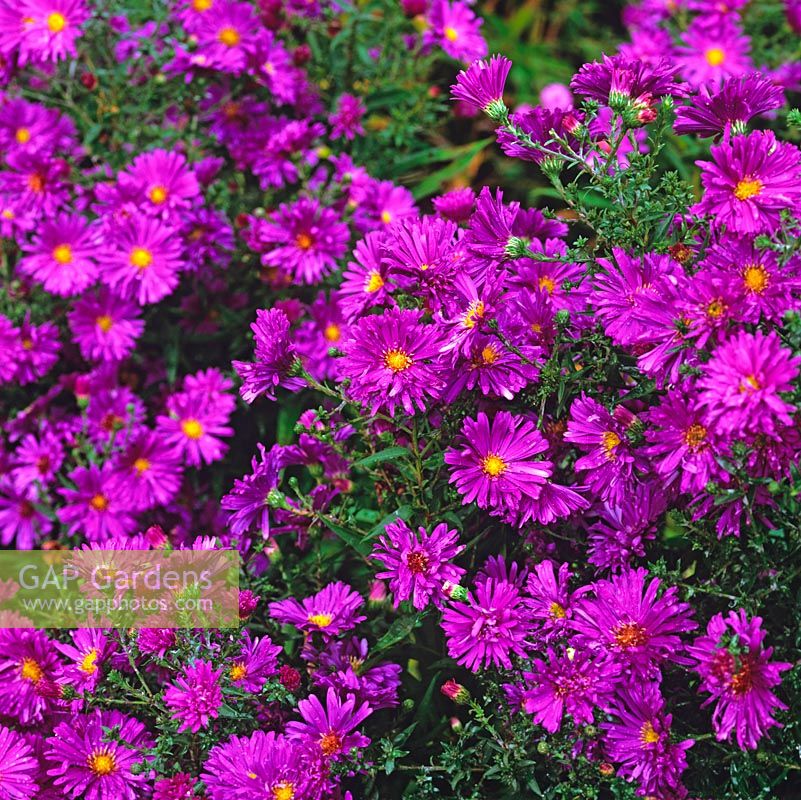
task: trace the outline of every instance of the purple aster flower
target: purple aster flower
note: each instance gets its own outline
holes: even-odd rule
[[[660,579],[654,578],[646,585],[647,569],[642,568],[623,572],[607,580],[598,581],[593,585],[594,597],[584,597],[576,604],[570,626],[589,649],[609,654],[621,667],[633,669],[637,675],[649,676],[659,664],[667,660],[681,661],[679,654],[682,649],[680,634],[698,627],[691,619],[692,609],[688,604],[679,601],[677,588],[671,586],[658,597]]]
[[[801,200],[801,151],[789,142],[779,142],[771,131],[754,131],[747,135],[739,136],[710,147],[713,162],[698,161],[704,192],[703,200],[692,209],[697,213],[710,215],[716,227],[726,226],[727,231],[746,234],[772,233],[780,227],[782,210],[796,211]]]
[[[221,499],[220,506],[228,512],[226,523],[232,535],[241,540],[255,529],[264,536],[268,536],[270,532],[270,509],[269,502],[270,492],[278,487],[280,471],[283,465],[283,448],[277,445],[267,451],[262,444],[258,444],[260,458],[253,457],[251,464],[251,473],[235,480],[232,490]]]
[[[96,233],[83,216],[59,213],[53,220],[44,220],[33,243],[22,245],[27,254],[19,263],[20,271],[41,282],[47,292],[62,296],[69,296],[81,293],[96,280],[98,272],[94,256],[98,248]]]
[[[8,34],[0,39],[0,49],[7,50],[9,43],[19,48],[17,58],[20,66],[30,63],[53,62],[78,55],[75,43],[81,34],[81,27],[91,14],[82,0],[23,0],[23,2],[9,4],[7,11],[0,20],[0,27],[4,27]]]
[[[87,293],[77,300],[68,315],[70,329],[83,357],[89,361],[120,361],[130,355],[145,326],[140,316],[140,309],[135,302],[119,297],[106,289],[101,289],[98,295]]]
[[[54,649],[52,641],[43,630],[8,629],[0,629],[0,712],[3,716],[12,718],[24,726],[42,723],[45,716],[53,710],[53,700],[40,690],[46,683],[54,681],[61,669],[61,665]]]
[[[38,436],[31,434],[26,434],[20,442],[13,456],[9,473],[15,485],[22,489],[29,489],[35,481],[45,486],[52,481],[59,470],[64,460],[64,449],[61,438],[54,430],[46,429]]]
[[[448,55],[457,60],[467,62],[482,58],[487,55],[487,45],[480,32],[483,21],[475,15],[467,2],[443,0],[433,0],[428,15],[429,28],[425,33],[425,41],[439,45]]]
[[[458,584],[465,570],[450,563],[465,548],[458,544],[458,531],[448,528],[447,523],[439,523],[429,535],[424,527],[420,527],[416,535],[402,519],[397,519],[386,526],[384,534],[380,538],[371,555],[382,563],[386,569],[376,574],[376,578],[388,578],[393,595],[396,609],[402,600],[411,600],[416,609],[422,610],[431,602],[441,608],[444,596],[442,588],[445,583]]]
[[[635,418],[621,407],[617,407],[614,415],[596,401],[583,395],[572,403],[565,441],[573,443],[587,454],[576,461],[575,467],[577,471],[585,471],[588,487],[603,500],[620,501],[633,484],[635,469],[641,465],[641,461],[629,444],[627,429],[636,422]]]
[[[234,361],[233,365],[243,382],[239,392],[246,403],[251,403],[262,394],[275,401],[274,389],[280,386],[294,391],[305,386],[305,380],[289,375],[297,358],[290,331],[290,322],[283,310],[275,309],[266,310],[260,309],[256,313],[256,320],[251,326],[256,342],[254,363]]]
[[[754,117],[780,107],[784,104],[784,94],[781,88],[772,80],[757,73],[725,79],[720,89],[711,92],[707,87],[702,87],[700,93],[693,98],[691,104],[678,107],[674,128],[678,135],[693,133],[702,137],[716,137],[730,132],[743,133],[748,122]]]
[[[486,185],[481,191],[476,204],[476,209],[470,221],[464,243],[468,250],[479,258],[503,260],[508,256],[507,249],[513,236],[512,226],[519,211],[519,204],[515,202],[504,206],[502,190],[497,189],[494,198]]]
[[[39,769],[38,761],[32,748],[21,734],[0,724],[0,795],[6,800],[27,800],[37,795],[39,788],[36,779]]]
[[[730,740],[734,733],[738,746],[742,749],[754,749],[770,727],[780,726],[773,716],[775,711],[788,709],[770,690],[781,683],[781,672],[792,667],[791,663],[770,661],[774,648],[762,648],[766,632],[761,629],[762,618],[756,617],[749,620],[744,609],[730,611],[728,615],[718,614],[709,621],[705,635],[699,636],[687,650],[698,662],[694,668],[701,678],[700,690],[711,694],[704,705],[717,701],[712,722],[718,741]]]
[[[353,399],[370,409],[372,414],[385,409],[391,416],[399,405],[410,416],[418,409],[426,412],[428,399],[437,399],[442,389],[440,343],[435,326],[420,324],[421,312],[410,310],[390,310],[381,315],[363,317],[352,327],[352,337],[343,346],[344,356],[341,366],[341,376],[350,380],[348,392]]]
[[[319,768],[295,742],[275,733],[256,730],[249,737],[233,736],[227,741],[212,748],[205,763],[202,778],[212,800],[248,800],[257,796],[266,797],[272,800],[290,800],[319,796],[312,783],[316,777],[319,781]]]
[[[142,722],[116,711],[95,711],[87,715],[77,715],[68,721],[59,723],[53,730],[53,736],[47,739],[46,757],[54,766],[46,771],[65,798],[76,800],[104,800],[109,797],[125,800],[136,800],[147,795],[147,770],[132,769],[144,759],[143,751],[152,746],[152,742]]]
[[[247,692],[258,693],[262,688],[269,677],[277,673],[277,658],[283,651],[281,647],[274,645],[268,636],[253,639],[246,629],[242,633],[242,642],[241,649],[238,655],[234,656],[228,670],[228,676],[234,686]]]
[[[124,537],[133,532],[136,524],[130,513],[129,498],[121,492],[111,464],[106,462],[101,469],[93,463],[88,467],[76,467],[68,476],[76,488],[63,488],[58,490],[65,503],[57,512],[58,519],[66,526],[69,535],[80,534],[91,542],[101,542],[107,539]]]
[[[466,222],[471,216],[476,206],[476,195],[471,187],[462,187],[433,198],[432,203],[435,210],[442,217],[457,223]]]
[[[468,593],[467,603],[453,602],[444,611],[441,624],[447,640],[449,655],[462,665],[475,672],[491,665],[511,669],[511,653],[524,657],[528,643],[526,639],[530,632],[530,628],[519,589],[514,584],[489,578],[476,585],[475,593]]]
[[[153,791],[153,800],[194,800],[195,796],[196,780],[186,773],[178,773],[168,778],[162,778],[155,781]]]
[[[5,161],[6,171],[0,171],[0,193],[5,193],[12,198],[10,209],[13,217],[18,217],[20,222],[27,227],[32,224],[32,220],[53,215],[69,201],[69,188],[64,178],[69,169],[66,162],[60,159],[54,159],[45,154],[22,151],[8,153]]]
[[[372,231],[357,243],[353,253],[353,261],[349,261],[342,275],[342,281],[337,291],[337,295],[342,312],[350,322],[367,310],[391,302],[390,296],[392,288],[388,283],[388,268],[383,257],[385,235],[383,231]]]
[[[405,217],[418,215],[413,196],[407,188],[395,185],[390,181],[371,181],[366,182],[364,194],[352,195],[351,200],[357,203],[354,217],[356,223],[360,230],[367,231],[378,228],[386,229]]]
[[[531,420],[504,411],[497,413],[491,423],[485,413],[479,412],[477,419],[465,418],[459,440],[460,448],[449,448],[445,453],[445,462],[451,467],[449,482],[455,483],[465,505],[475,501],[479,507],[501,513],[518,511],[523,497],[537,498],[554,470],[551,461],[537,459],[548,447],[547,442]]]
[[[162,659],[168,650],[175,645],[176,641],[175,631],[171,629],[143,628],[138,630],[137,637],[137,645],[141,653],[148,655],[155,655]]]
[[[118,645],[101,630],[95,629],[80,629],[71,632],[72,644],[56,642],[55,647],[72,662],[64,670],[63,675],[67,681],[80,691],[93,692],[100,682],[104,673],[103,668],[116,652]]]
[[[456,100],[461,100],[474,110],[482,110],[491,117],[496,119],[502,117],[506,110],[503,100],[503,95],[505,83],[512,65],[511,61],[501,55],[494,55],[487,61],[476,61],[465,71],[459,71],[455,84],[451,86],[451,96]]]
[[[335,636],[340,633],[351,629],[360,622],[364,621],[366,617],[358,614],[358,610],[364,603],[363,597],[346,584],[338,581],[327,585],[316,594],[301,601],[291,598],[271,603],[269,607],[270,616],[282,623],[293,625],[300,630],[308,632],[320,631],[327,638]]]
[[[754,70],[750,57],[750,38],[743,33],[737,14],[714,15],[701,15],[695,18],[681,37],[684,46],[679,47],[676,62],[680,67],[682,76],[694,87],[706,85],[718,86],[726,77],[743,75]]]
[[[542,106],[526,108],[517,111],[511,115],[511,126],[499,128],[497,132],[497,140],[504,153],[509,157],[533,162],[540,164],[550,159],[558,163],[558,157],[552,154],[568,154],[560,141],[555,141],[555,135],[566,140],[571,147],[578,147],[576,135],[582,119],[582,113],[563,109],[548,109]],[[528,142],[532,142],[542,147],[534,146]],[[543,152],[545,147],[549,152]]]
[[[140,305],[155,303],[171,293],[179,281],[178,273],[182,267],[180,242],[173,229],[154,219],[136,216],[115,230],[111,236],[113,244],[105,262],[102,277],[112,289],[125,296],[135,298]]]
[[[168,708],[172,710],[172,718],[180,721],[179,732],[186,730],[196,733],[203,728],[207,728],[211,720],[217,718],[223,702],[220,680],[222,669],[213,670],[210,661],[196,660],[193,665],[185,668],[182,675],[165,690],[164,701]]]
[[[235,74],[241,73],[247,65],[248,56],[255,46],[254,34],[259,24],[252,5],[232,0],[215,0],[213,13],[201,15],[195,31],[198,41],[198,51],[194,59],[195,66]]]
[[[52,520],[35,507],[39,498],[39,493],[34,485],[28,484],[19,487],[9,480],[0,478],[0,542],[5,546],[15,543],[15,549],[22,550],[33,549],[38,541],[52,529]]]
[[[340,219],[335,210],[321,206],[317,200],[303,197],[291,204],[283,204],[267,220],[259,220],[253,234],[260,247],[267,250],[262,257],[262,263],[276,268],[283,274],[291,276],[296,283],[315,284],[336,268],[338,260],[345,254],[349,238],[348,227]]]
[[[686,793],[680,783],[681,775],[686,768],[686,751],[694,744],[693,740],[672,741],[670,729],[673,717],[665,712],[665,703],[658,686],[652,683],[645,683],[631,687],[622,687],[613,709],[617,722],[603,722],[604,742],[611,759],[621,764],[620,775],[639,784],[639,793],[647,796],[668,797],[683,797]]]
[[[357,706],[355,697],[349,694],[344,702],[338,697],[334,689],[328,687],[325,708],[318,698],[312,695],[298,704],[298,710],[304,722],[292,721],[286,725],[286,737],[312,750],[316,749],[324,759],[336,761],[349,754],[354,748],[361,749],[369,745],[370,739],[355,730],[373,711],[366,702]]]
[[[614,680],[619,674],[618,666],[603,657],[593,656],[586,651],[576,650],[558,652],[548,646],[545,660],[536,658],[531,661],[531,672],[524,673],[524,677],[529,685],[522,694],[522,708],[533,717],[534,722],[541,725],[550,733],[556,733],[561,726],[564,714],[569,714],[575,726],[593,724],[593,707],[606,705],[606,699],[614,689]]]
[[[333,139],[342,138],[351,141],[358,135],[364,135],[365,131],[361,123],[363,117],[366,112],[366,108],[361,98],[350,94],[344,93],[338,98],[336,111],[329,116],[329,121],[332,127],[331,135]]]
[[[740,331],[712,352],[711,358],[704,368],[704,374],[698,382],[700,404],[705,410],[705,417],[709,424],[724,432],[775,434],[778,425],[791,425],[794,407],[779,395],[792,389],[792,381],[796,378],[801,358],[793,356],[790,350],[783,347],[779,337],[773,330],[766,335],[759,331],[754,334]]]
[[[127,170],[118,176],[119,187],[125,195],[129,196],[141,207],[159,216],[167,218],[176,211],[182,211],[188,208],[200,194],[200,188],[196,176],[188,167],[185,154],[158,149],[137,156]]]
[[[341,307],[335,298],[329,299],[321,291],[309,308],[310,319],[303,321],[298,328],[295,335],[295,346],[304,366],[314,379],[319,381],[338,378],[339,359],[331,355],[330,350],[339,346],[342,340],[348,337],[349,332],[343,319]]]
[[[28,384],[45,375],[57,362],[61,346],[57,325],[47,322],[37,325],[32,325],[27,315],[19,329],[15,380],[22,385]]]
[[[534,566],[527,578],[526,587],[527,596],[524,602],[530,613],[539,626],[537,634],[549,641],[563,634],[572,615],[572,608],[581,591],[572,594],[569,589],[569,580],[572,574],[567,563],[562,563],[558,569],[558,573],[554,571],[554,561],[546,560]]]

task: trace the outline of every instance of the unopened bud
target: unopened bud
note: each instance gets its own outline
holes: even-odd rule
[[[441,693],[457,704],[462,705],[469,703],[471,697],[469,691],[462,685],[457,682],[454,679],[450,679],[441,686]]]

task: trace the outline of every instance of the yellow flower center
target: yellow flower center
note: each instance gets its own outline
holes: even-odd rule
[[[333,620],[332,615],[326,613],[310,614],[307,619],[309,623],[319,628],[326,628],[330,626]]]
[[[555,281],[549,276],[541,276],[538,283],[540,289],[544,290],[549,294],[553,292],[555,288]]]
[[[702,425],[697,423],[690,426],[683,434],[683,440],[689,449],[695,451],[699,449],[705,442],[707,434],[707,429]]]
[[[381,212],[380,217],[381,221],[385,224],[389,224],[393,218],[390,212],[385,210]]]
[[[161,185],[159,185],[154,187],[149,191],[148,196],[151,202],[158,205],[163,204],[166,200],[168,196],[168,192],[167,188]]]
[[[62,32],[67,25],[67,20],[60,12],[54,12],[48,15],[46,22],[48,28],[53,34]]]
[[[0,214],[4,218],[10,220],[14,219],[15,215],[12,209],[5,208]]]
[[[341,337],[341,330],[339,326],[335,324],[331,323],[325,327],[325,329],[323,334],[325,339],[331,342],[339,341]]]
[[[449,26],[444,29],[444,36],[448,41],[453,42],[458,39],[458,32],[452,27]]]
[[[330,756],[336,753],[340,750],[342,742],[341,737],[332,730],[330,730],[320,738],[320,746],[323,753],[326,757]]]
[[[224,45],[228,47],[235,47],[240,41],[240,35],[237,30],[232,27],[226,27],[221,29],[218,35],[218,40]]]
[[[141,457],[134,460],[133,467],[137,474],[142,475],[151,468],[151,462],[145,458]]]
[[[620,648],[625,649],[644,645],[648,640],[648,635],[643,626],[635,622],[623,623],[615,627],[612,632],[616,643]]]
[[[295,785],[287,781],[283,781],[272,788],[273,800],[294,800],[295,796]]]
[[[23,658],[21,666],[21,677],[35,684],[39,682],[43,677],[43,671],[38,662],[31,658]]]
[[[181,421],[181,427],[182,431],[186,437],[192,440],[198,440],[204,435],[204,429],[201,423],[197,419],[191,418]]]
[[[481,460],[481,469],[489,478],[495,478],[503,474],[506,470],[508,465],[506,463],[501,457],[495,454],[489,454]]]
[[[296,237],[296,243],[299,248],[303,250],[308,250],[313,246],[314,241],[311,235],[304,232],[300,232]]]
[[[70,245],[66,244],[61,244],[54,248],[52,255],[55,261],[61,264],[70,264],[72,261],[72,251]]]
[[[743,280],[747,290],[756,294],[760,294],[767,288],[770,278],[769,274],[762,264],[752,264],[747,266],[743,272]]]
[[[616,460],[617,456],[614,449],[622,442],[620,438],[614,431],[607,431],[602,434],[602,445],[608,460],[612,461]]]
[[[21,344],[24,350],[29,351],[33,349],[34,344],[32,338],[26,337],[21,339]]]
[[[485,307],[484,301],[478,300],[474,300],[469,306],[463,317],[462,323],[464,327],[470,329],[474,328],[478,320],[484,317]]]
[[[192,0],[192,6],[194,10],[201,13],[206,11],[210,9],[213,3],[213,0]]]
[[[369,275],[365,288],[366,293],[374,293],[383,287],[385,282],[380,274],[376,271],[372,271]]]
[[[96,324],[102,332],[106,333],[112,328],[113,324],[113,320],[111,316],[107,315],[101,315],[96,318]]]
[[[241,681],[247,674],[247,669],[243,662],[236,662],[231,668],[229,673],[232,681],[235,682]]]
[[[705,55],[705,59],[710,66],[716,67],[722,65],[726,58],[724,50],[718,47],[714,47],[706,50]]]
[[[96,775],[100,777],[109,775],[117,771],[117,765],[115,756],[107,746],[102,748],[95,750],[88,756],[87,763],[90,770]]]
[[[643,723],[640,734],[641,741],[645,744],[652,744],[657,743],[660,739],[660,735],[656,731],[650,721]]]
[[[552,619],[562,619],[566,617],[566,612],[563,606],[555,601],[550,604],[549,609],[549,614]]]
[[[153,254],[148,250],[141,247],[134,247],[130,254],[130,263],[142,271],[151,265],[153,260]]]
[[[15,136],[17,143],[21,144],[25,144],[30,141],[31,137],[31,133],[29,129],[25,127],[22,127],[16,130]]]
[[[764,187],[763,183],[758,179],[746,177],[737,183],[734,192],[735,197],[739,200],[743,201],[755,196],[759,195]]]
[[[745,376],[741,384],[740,389],[741,393],[749,391],[755,391],[761,389],[761,384],[755,375],[751,374]]]
[[[485,365],[491,365],[497,362],[499,355],[497,349],[491,344],[489,344],[482,349],[481,354],[482,363]]]
[[[93,647],[84,657],[79,667],[80,671],[81,671],[88,675],[91,675],[98,671],[98,666],[96,663],[98,656],[98,651]]]
[[[108,505],[108,501],[104,494],[97,493],[90,499],[89,504],[91,507],[97,511],[103,511],[107,509]]]
[[[388,350],[384,357],[385,366],[392,371],[396,373],[406,370],[413,364],[413,360],[402,350]]]

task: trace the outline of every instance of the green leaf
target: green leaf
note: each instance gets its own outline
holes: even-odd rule
[[[398,446],[393,446],[377,452],[355,462],[354,466],[359,467],[370,467],[399,457],[405,455],[409,452],[406,448]]]
[[[420,626],[427,613],[423,612],[414,615],[400,618],[393,622],[389,629],[377,642],[371,653],[372,658],[378,653],[388,649],[407,638],[413,630]]]
[[[323,521],[327,527],[344,542],[363,556],[367,556],[372,548],[367,538],[362,536],[357,532],[349,530],[337,524],[327,518]]]

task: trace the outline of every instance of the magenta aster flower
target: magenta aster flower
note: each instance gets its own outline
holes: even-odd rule
[[[721,613],[714,616],[707,625],[706,635],[698,637],[687,650],[697,661],[695,668],[701,678],[700,690],[711,694],[704,705],[717,701],[712,721],[718,741],[730,740],[733,734],[740,749],[754,749],[770,727],[780,726],[773,716],[775,711],[788,709],[770,690],[781,683],[781,672],[792,667],[791,663],[770,661],[774,648],[763,648],[766,632],[761,629],[762,618],[756,617],[749,620],[744,609],[732,611],[725,617]]]
[[[337,262],[345,253],[349,238],[348,227],[340,219],[336,211],[322,206],[314,199],[301,197],[293,204],[282,204],[274,214],[257,225],[254,235],[259,245],[267,250],[261,258],[265,265],[277,268],[281,273],[291,276],[294,281],[305,284],[315,284],[336,268]]]
[[[718,86],[726,77],[743,75],[753,70],[750,54],[750,38],[743,33],[737,14],[700,15],[693,20],[681,38],[684,46],[679,48],[675,62],[680,66],[682,77],[695,87],[706,85]]]
[[[569,591],[569,580],[572,574],[567,563],[562,563],[558,569],[558,573],[554,571],[554,561],[546,560],[534,566],[527,578],[526,587],[527,596],[524,602],[533,617],[541,627],[537,632],[547,641],[563,634],[572,614],[572,610],[575,600],[581,595]]]
[[[772,233],[780,227],[782,210],[795,212],[801,202],[801,151],[790,142],[779,142],[771,131],[754,131],[747,135],[738,136],[710,147],[713,162],[698,161],[704,192],[703,200],[692,209],[697,213],[709,214],[715,227],[726,226],[728,231],[744,234]]]
[[[255,362],[234,361],[233,365],[243,382],[239,392],[246,403],[252,403],[257,397],[264,395],[271,400],[276,400],[274,390],[279,386],[295,391],[305,386],[305,381],[298,377],[289,377],[297,357],[290,330],[290,322],[284,311],[277,309],[264,310],[259,308],[256,313],[256,321],[250,325],[256,341],[255,354]]]
[[[28,254],[19,263],[20,271],[41,282],[47,292],[62,296],[69,296],[81,293],[96,280],[98,272],[94,256],[98,248],[96,234],[85,218],[77,215],[59,214],[52,220],[44,220],[34,241],[22,247]]]
[[[47,739],[46,755],[53,766],[47,773],[66,798],[77,800],[105,800],[110,797],[126,800],[136,800],[147,795],[147,770],[132,769],[144,759],[143,751],[153,745],[143,723],[116,711],[95,711],[87,715],[77,715],[68,721],[59,723],[53,730],[53,736]],[[107,729],[114,729],[113,735]]]
[[[370,739],[354,729],[364,721],[373,711],[366,702],[357,706],[355,697],[349,694],[343,703],[333,688],[328,688],[325,708],[318,698],[313,695],[299,702],[298,710],[304,722],[292,721],[286,725],[286,734],[288,738],[318,752],[324,759],[336,761],[347,755],[354,749],[362,749],[370,743]]]
[[[283,465],[283,448],[277,445],[267,451],[262,444],[258,444],[260,458],[253,457],[251,464],[251,473],[234,481],[234,485],[230,492],[222,497],[219,505],[228,512],[226,523],[232,535],[241,539],[255,530],[268,537],[270,531],[270,507],[267,501],[272,490],[277,488],[281,469]]]
[[[444,596],[442,589],[444,583],[458,584],[465,570],[449,563],[465,548],[458,544],[458,532],[448,528],[447,524],[440,522],[429,535],[422,526],[416,535],[402,519],[397,519],[386,526],[384,534],[380,538],[372,553],[372,557],[382,562],[387,571],[376,573],[376,578],[388,578],[394,595],[394,604],[397,609],[400,602],[411,599],[415,609],[422,610],[431,602],[441,608]]]
[[[252,5],[231,0],[215,0],[213,12],[201,15],[195,31],[198,41],[198,51],[195,55],[194,62],[197,66],[234,74],[239,74],[245,69],[249,55],[255,46],[254,34],[259,25]]]
[[[211,720],[217,718],[223,702],[220,680],[223,669],[213,670],[211,662],[197,660],[192,665],[185,668],[183,674],[167,688],[164,694],[164,702],[172,711],[172,718],[180,721],[179,732],[186,730],[196,733],[203,728],[207,728]]]
[[[64,670],[64,677],[79,691],[93,692],[103,677],[104,668],[117,649],[117,644],[106,635],[102,630],[94,629],[79,629],[71,633],[72,644],[56,642],[55,647],[72,662]]]
[[[485,413],[480,411],[476,419],[465,418],[459,442],[461,449],[449,448],[445,453],[445,461],[451,468],[449,482],[454,484],[463,498],[463,504],[474,502],[480,507],[502,513],[506,512],[517,513],[523,497],[537,498],[554,469],[550,461],[537,459],[549,446],[532,421],[504,411],[497,413],[491,423]]]
[[[498,128],[497,140],[504,153],[509,157],[533,162],[540,164],[550,159],[555,159],[554,164],[559,160],[552,153],[567,155],[567,151],[560,142],[555,140],[554,135],[566,140],[571,147],[578,147],[576,133],[581,123],[582,114],[573,110],[557,109],[548,109],[542,106],[520,109],[511,115],[511,121],[514,127],[526,137],[522,138],[505,127]],[[548,148],[546,153],[542,148]]]
[[[447,640],[449,655],[462,665],[475,672],[491,665],[512,669],[510,654],[525,655],[530,627],[518,587],[508,582],[489,578],[476,585],[475,593],[468,593],[467,602],[452,602],[444,611],[441,624]]]
[[[351,629],[360,622],[364,621],[366,617],[358,614],[358,610],[364,603],[363,597],[346,584],[338,581],[328,585],[314,595],[301,601],[291,598],[271,603],[269,609],[271,617],[283,623],[293,625],[300,630],[308,632],[320,631],[327,638]]]
[[[114,472],[114,479],[128,498],[129,505],[137,511],[146,510],[155,506],[166,506],[175,498],[181,486],[182,472],[180,452],[171,447],[155,432],[146,430],[133,437],[122,452],[113,460]]]
[[[87,293],[77,300],[68,315],[70,329],[83,357],[89,361],[121,361],[131,354],[137,340],[144,330],[144,323],[140,316],[140,310],[136,303],[119,297],[106,289],[101,289],[98,295]]]
[[[40,495],[35,485],[28,483],[22,486],[15,485],[12,481],[0,478],[0,542],[4,545],[14,543],[15,549],[24,550],[32,549],[52,528],[52,521],[35,507]]]
[[[683,797],[686,793],[680,782],[682,772],[686,769],[686,751],[694,744],[693,740],[672,741],[670,729],[673,717],[665,712],[665,703],[656,684],[644,683],[630,687],[622,687],[612,710],[618,721],[602,723],[604,742],[611,759],[621,764],[620,774],[629,780],[638,781],[640,794],[659,797]]]
[[[468,4],[459,0],[433,0],[427,17],[431,27],[425,33],[426,40],[438,44],[451,57],[460,61],[471,61],[482,58],[487,54],[487,45],[480,32],[483,21],[475,15]]]
[[[435,211],[444,218],[459,223],[467,221],[471,216],[475,208],[476,202],[476,195],[471,187],[462,187],[433,198],[432,203]]]
[[[13,629],[0,629],[0,714],[14,719],[24,726],[42,723],[46,714],[53,710],[53,700],[40,691],[44,685],[55,680],[62,668],[51,640],[43,630]]]
[[[614,689],[614,680],[619,674],[618,666],[603,657],[594,657],[585,651],[558,652],[548,646],[545,660],[536,658],[531,661],[531,671],[523,674],[529,686],[522,694],[522,708],[533,717],[534,722],[541,725],[550,733],[555,733],[561,726],[564,714],[569,714],[574,725],[587,725],[593,723],[593,710],[597,705],[606,706],[606,699]]]
[[[366,112],[366,108],[361,98],[350,94],[344,93],[338,98],[336,111],[329,116],[329,121],[332,127],[331,134],[333,139],[342,138],[351,141],[358,135],[364,135],[365,131],[361,123],[363,117]]]
[[[7,800],[27,800],[37,795],[39,789],[36,780],[39,769],[39,765],[33,750],[20,733],[14,731],[0,724],[0,796]]]
[[[350,380],[349,395],[375,414],[380,410],[386,410],[391,415],[399,405],[408,415],[427,410],[427,400],[437,398],[442,390],[440,344],[435,326],[420,324],[421,312],[395,309],[380,315],[363,317],[352,327],[352,337],[342,346],[345,356],[342,360],[341,376]]]
[[[417,211],[413,196],[407,188],[396,185],[390,181],[374,181],[372,179],[366,182],[363,193],[352,194],[352,199],[357,205],[354,217],[359,230],[369,231],[375,229],[385,229],[407,216],[417,215]]]
[[[15,484],[21,489],[29,489],[35,481],[45,486],[52,481],[59,470],[64,460],[64,449],[61,438],[53,429],[46,429],[38,436],[31,434],[26,434],[20,442],[13,456],[9,473]]]
[[[780,107],[784,104],[784,92],[774,81],[757,73],[726,79],[718,90],[712,91],[705,87],[692,99],[691,103],[678,108],[674,128],[679,135],[692,133],[702,137],[719,136],[730,132],[743,133],[748,122],[754,117]]]
[[[168,778],[162,778],[155,781],[153,791],[153,800],[193,800],[196,796],[195,792],[196,782],[194,778],[186,773],[178,773]]]
[[[43,216],[52,215],[62,208],[69,200],[69,188],[64,179],[68,169],[67,162],[62,159],[55,159],[43,153],[33,153],[26,151],[16,151],[8,154],[5,160],[6,171],[0,171],[0,193],[4,193],[13,198],[9,210],[14,218],[26,229]]]
[[[461,100],[474,110],[482,110],[490,116],[496,118],[503,115],[506,109],[503,103],[503,94],[506,80],[512,65],[511,61],[501,55],[494,55],[487,61],[476,61],[465,71],[460,71],[457,76],[455,84],[451,86],[451,96],[456,100]]]
[[[185,154],[158,149],[137,156],[127,170],[119,175],[118,180],[120,189],[142,207],[160,216],[168,216],[176,211],[188,209],[201,192],[196,176],[188,167]]]
[[[61,347],[57,325],[47,322],[37,325],[32,325],[27,314],[19,329],[16,351],[16,369],[15,380],[22,385],[30,383],[43,376],[56,364]]]
[[[281,647],[273,644],[271,639],[267,636],[253,639],[246,629],[242,633],[242,644],[239,654],[233,657],[227,671],[232,684],[238,688],[248,692],[256,693],[260,691],[269,677],[277,673],[277,658],[283,651]]]
[[[173,229],[154,219],[137,216],[116,229],[112,235],[113,246],[104,265],[103,278],[112,289],[127,296],[135,298],[140,305],[155,303],[171,293],[178,283],[178,273],[182,267],[180,242]]]
[[[654,578],[646,585],[647,569],[627,570],[607,580],[598,581],[593,585],[594,597],[585,597],[576,605],[570,626],[589,649],[607,653],[623,668],[632,668],[637,674],[648,675],[661,663],[670,660],[677,660],[682,648],[680,634],[698,627],[691,619],[692,610],[688,604],[679,601],[677,588],[671,586],[659,596],[660,579]]]
[[[10,33],[16,29],[18,38],[18,61],[21,66],[31,62],[57,61],[78,55],[75,43],[81,34],[80,28],[89,17],[89,11],[82,0],[25,0],[18,4],[10,4],[9,12],[4,13],[0,26],[11,23],[15,12],[18,16],[13,26],[7,29]],[[3,39],[0,39],[0,48],[3,48]]]
[[[740,331],[712,352],[711,358],[704,368],[704,374],[698,382],[700,404],[705,410],[705,418],[717,429],[728,432],[774,435],[779,426],[791,424],[795,407],[781,397],[782,393],[792,391],[792,382],[797,376],[801,358],[793,356],[790,350],[783,347],[779,337],[773,330],[766,335],[759,331],[754,334]]]
[[[494,198],[486,185],[481,191],[476,203],[476,209],[470,220],[469,227],[464,242],[468,250],[479,258],[503,260],[508,256],[507,249],[513,236],[513,225],[519,210],[519,204],[515,202],[508,205],[503,204],[503,192],[498,188]]]

